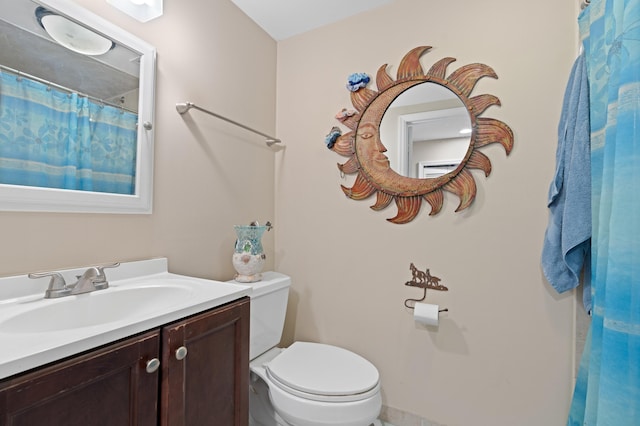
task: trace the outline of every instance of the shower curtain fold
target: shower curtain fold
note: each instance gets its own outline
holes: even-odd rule
[[[595,0],[580,14],[579,23],[588,70],[591,113],[592,214],[593,218],[591,262],[592,304],[592,321],[579,371],[568,421],[569,426],[583,425],[598,426],[640,426],[640,0]]]

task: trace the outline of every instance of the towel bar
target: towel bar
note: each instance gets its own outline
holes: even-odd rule
[[[199,110],[215,117],[221,119],[244,129],[260,135],[266,138],[265,142],[269,147],[277,143],[281,143],[281,140],[256,130],[252,128],[230,119],[215,113],[206,109],[202,108],[191,102],[186,102],[182,103],[176,103],[176,109],[179,114],[184,114],[192,108]]]

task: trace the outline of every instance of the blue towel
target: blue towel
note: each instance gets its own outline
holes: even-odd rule
[[[588,313],[591,309],[590,274],[591,214],[591,175],[589,101],[589,89],[585,57],[582,53],[574,63],[565,93],[560,121],[558,128],[558,145],[556,155],[556,171],[549,190],[548,206],[550,210],[549,221],[545,234],[541,260],[543,271],[550,284],[560,293],[579,286],[581,270],[585,267],[585,273],[583,278],[584,304]]]

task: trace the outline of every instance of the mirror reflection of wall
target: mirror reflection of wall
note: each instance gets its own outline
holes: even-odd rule
[[[434,167],[443,166],[458,165],[468,150],[470,140],[471,122],[468,112],[463,103],[453,92],[438,84],[427,82],[408,89],[394,100],[385,113],[380,126],[380,137],[387,150],[386,154],[393,170],[404,176],[416,178],[436,177],[434,170],[423,176],[424,168],[419,165],[426,162]]]
[[[470,128],[466,122],[470,121],[466,114],[466,109],[462,109],[462,113],[466,115],[461,119],[459,115],[450,116],[443,119],[430,119],[427,123],[421,122],[409,124],[411,131],[402,145],[406,146],[406,163],[409,177],[424,178],[440,176],[431,171],[428,176],[424,176],[425,167],[446,167],[453,171],[464,157],[469,147],[469,136],[460,136],[460,131]],[[437,129],[452,129],[450,135],[439,136]],[[432,132],[431,132],[433,126],[439,127]],[[454,120],[454,124],[449,124],[449,120]],[[461,113],[453,111],[452,115]]]

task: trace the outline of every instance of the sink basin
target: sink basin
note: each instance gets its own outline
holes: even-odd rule
[[[133,287],[111,288],[84,294],[45,301],[29,302],[35,306],[10,317],[0,321],[0,332],[11,333],[37,333],[66,330],[95,326],[118,321],[125,321],[131,318],[143,316],[153,312],[166,310],[181,303],[192,295],[193,291],[190,287],[176,283],[141,283]]]
[[[252,291],[248,286],[169,273],[166,257],[147,260],[121,263],[119,267],[108,270],[109,288],[88,293],[47,300],[43,297],[47,284],[46,280],[34,280],[25,275],[10,277],[0,277],[0,347],[0,380],[7,377],[137,334],[154,330],[195,314],[218,307],[248,295]],[[59,271],[67,282],[73,282],[87,267]]]

